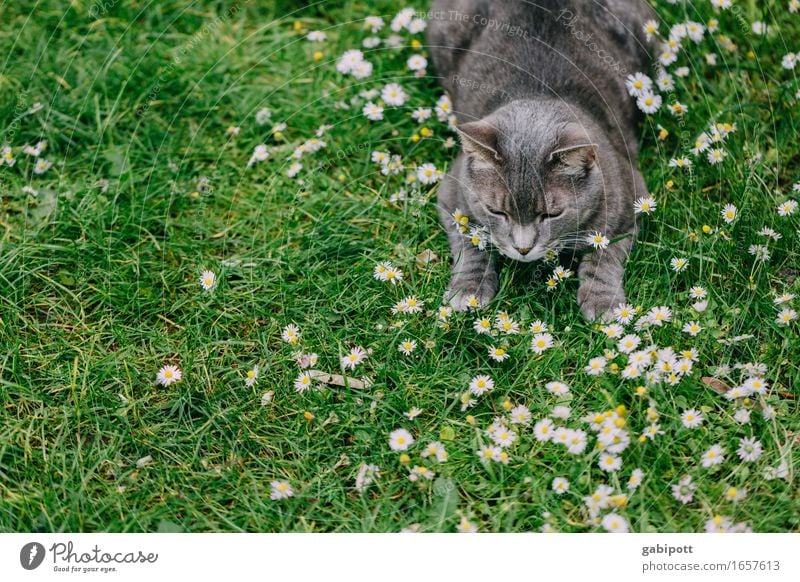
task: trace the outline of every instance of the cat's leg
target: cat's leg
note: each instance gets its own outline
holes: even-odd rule
[[[446,291],[444,299],[457,311],[466,310],[469,306],[469,301],[473,295],[480,306],[486,305],[496,296],[498,285],[498,276],[494,261],[489,251],[479,251],[459,230],[453,220],[452,214],[458,207],[464,212],[466,207],[463,203],[459,206],[458,182],[449,173],[441,185],[438,196],[438,207],[439,215],[448,237],[452,260],[451,278]]]
[[[586,254],[582,259],[578,268],[579,287],[578,292],[578,304],[585,318],[591,321],[601,318],[607,322],[611,317],[611,310],[626,301],[623,286],[624,265],[633,243],[633,234],[612,244],[604,249],[599,249]]]

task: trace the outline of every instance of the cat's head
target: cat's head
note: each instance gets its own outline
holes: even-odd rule
[[[551,105],[537,102],[519,101],[505,106],[484,119],[463,124],[459,128],[465,158],[460,178],[470,197],[471,210],[476,219],[489,229],[493,243],[501,253],[513,259],[526,262],[542,258],[548,249],[579,246],[582,239],[579,229],[587,217],[594,215],[603,199],[602,173],[597,162],[598,148],[585,124],[580,123],[567,107],[555,102]]]

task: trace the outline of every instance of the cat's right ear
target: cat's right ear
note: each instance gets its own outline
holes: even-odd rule
[[[469,154],[474,154],[490,162],[494,163],[503,160],[497,150],[497,138],[496,129],[487,122],[480,120],[457,126],[456,129],[461,139],[462,147],[465,152]]]

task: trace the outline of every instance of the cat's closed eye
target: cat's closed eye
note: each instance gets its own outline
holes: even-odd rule
[[[507,213],[503,211],[495,209],[488,207],[486,207],[486,209],[489,214],[501,219],[507,220],[509,217]]]
[[[564,212],[563,208],[562,210],[558,211],[552,211],[548,213],[543,213],[539,215],[541,220],[545,220],[557,218],[561,216]]]

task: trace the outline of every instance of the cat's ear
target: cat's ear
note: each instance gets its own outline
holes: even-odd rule
[[[597,154],[597,144],[589,143],[583,143],[581,144],[571,145],[554,150],[550,156],[550,160],[557,159],[568,169],[577,172],[583,172],[593,167],[596,162]]]
[[[563,167],[566,173],[575,175],[585,173],[595,165],[597,158],[597,144],[593,143],[584,127],[576,123],[569,123],[562,130],[558,145],[550,155],[550,160],[557,160]]]
[[[485,121],[480,120],[471,122],[455,127],[461,139],[463,150],[467,153],[474,154],[479,156],[490,162],[494,162],[501,161],[501,157],[497,150],[497,136],[496,129],[490,124]]]

